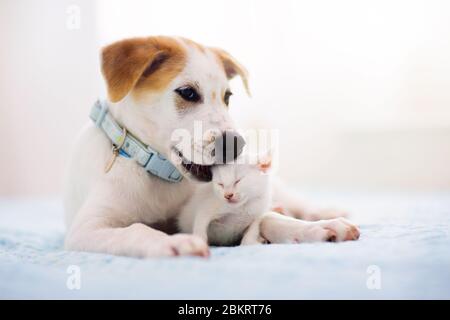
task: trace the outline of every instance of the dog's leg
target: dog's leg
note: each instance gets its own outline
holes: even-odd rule
[[[310,205],[300,199],[297,194],[291,190],[278,179],[273,182],[273,201],[272,210],[287,216],[309,221],[315,221],[327,219],[332,219],[341,217],[345,217],[348,215],[346,211],[329,208],[317,208]]]
[[[309,242],[332,241],[339,241],[354,240],[358,239],[360,234],[358,228],[353,224],[344,218],[338,218],[329,220],[313,221],[303,221],[290,217],[284,216],[274,212],[268,212],[260,217],[252,223],[246,232],[241,243],[242,245],[261,243],[296,243]]]
[[[140,257],[142,258],[151,257],[186,255],[209,256],[208,244],[200,238],[192,235],[183,234],[169,235],[140,223],[135,223],[127,227],[108,227],[102,224],[94,225],[88,223],[82,226],[72,228],[66,238],[65,246],[67,250],[94,252],[125,256]]]
[[[151,257],[184,255],[209,256],[209,249],[207,243],[202,239],[194,235],[182,234],[170,235],[129,219],[127,217],[125,208],[116,201],[113,208],[108,202],[99,203],[98,201],[94,202],[89,202],[79,211],[66,236],[65,246],[67,250],[94,252],[137,257]],[[127,210],[133,210],[131,205]]]

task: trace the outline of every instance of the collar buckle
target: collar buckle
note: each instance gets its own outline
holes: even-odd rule
[[[120,141],[120,144],[119,145],[113,144],[112,147],[112,155],[110,159],[105,168],[105,173],[108,173],[111,169],[114,164],[116,159],[119,154],[119,152],[123,145],[125,141],[127,135],[127,131],[125,127],[124,126],[122,133],[122,135],[119,141]]]

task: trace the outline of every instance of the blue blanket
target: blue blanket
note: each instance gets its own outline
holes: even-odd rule
[[[450,299],[450,192],[428,194],[407,194],[313,193],[309,196],[319,202],[347,208],[353,213],[352,219],[360,225],[362,233],[359,241],[340,243],[326,243],[287,245],[271,245],[225,248],[213,248],[210,259],[190,257],[177,258],[139,259],[119,257],[101,254],[66,252],[63,248],[64,227],[62,221],[62,207],[58,200],[0,200],[0,298],[59,298],[68,299],[89,298],[162,299],[326,299],[333,298],[342,299],[441,298]],[[74,289],[68,282],[74,274],[70,266],[74,266],[79,273],[80,289]]]

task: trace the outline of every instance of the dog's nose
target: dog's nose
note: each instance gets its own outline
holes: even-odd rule
[[[229,200],[235,195],[232,193],[225,193],[224,196],[227,200]]]
[[[224,131],[222,135],[216,138],[215,143],[215,148],[214,152],[215,158],[215,164],[222,164],[227,163],[237,158],[242,152],[245,145],[245,141],[242,136],[238,133],[234,131],[228,131]]]

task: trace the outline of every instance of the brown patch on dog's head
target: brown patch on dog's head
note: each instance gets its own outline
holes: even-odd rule
[[[248,80],[248,73],[245,67],[241,64],[232,56],[224,50],[217,48],[210,48],[217,56],[224,69],[226,75],[229,80],[233,78],[238,74],[242,80],[247,93],[250,97],[251,94],[249,89]]]
[[[159,91],[164,89],[184,68],[186,61],[186,55],[185,51],[182,47],[174,38],[159,36],[158,37],[136,38],[123,40],[112,44],[102,49],[102,70],[106,83],[109,97],[112,102],[116,102],[122,100],[132,89],[141,90],[150,90]]]

